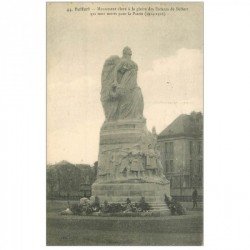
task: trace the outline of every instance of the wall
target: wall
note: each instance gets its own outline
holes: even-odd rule
[[[160,146],[162,163],[164,168],[164,172],[166,176],[171,182],[171,189],[178,188],[180,193],[180,188],[186,188],[195,186],[196,187],[203,187],[203,155],[202,140],[201,138],[187,137],[182,137],[178,138],[158,138],[158,143]],[[173,156],[170,155],[170,157],[166,156],[166,142],[173,142]],[[174,168],[174,172],[168,171],[167,173],[166,164],[167,160],[168,164],[171,159],[173,160]],[[190,153],[190,145],[192,148]],[[192,146],[189,143],[192,142]],[[201,166],[198,165],[201,164]]]

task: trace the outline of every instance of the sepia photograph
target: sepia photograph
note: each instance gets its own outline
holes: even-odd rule
[[[249,231],[250,211],[249,192],[249,178],[250,104],[249,65],[250,51],[249,16],[250,0],[159,1],[139,2],[92,0],[70,2],[58,0],[9,0],[1,2],[0,26],[1,34],[0,58],[1,154],[1,250],[43,250],[49,248],[65,249],[82,248],[86,249],[113,248],[123,249],[168,248],[250,250]]]
[[[203,2],[148,2],[143,3],[121,2],[116,3],[46,2],[46,58],[47,104],[46,215],[46,246],[203,246],[203,201],[204,197],[203,172],[203,99],[204,7]]]

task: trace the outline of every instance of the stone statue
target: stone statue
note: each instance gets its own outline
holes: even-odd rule
[[[161,162],[161,158],[160,155],[161,155],[160,151],[160,147],[157,143],[155,150],[157,165],[158,175],[163,178],[165,177],[164,174],[164,170]]]
[[[156,172],[157,166],[157,162],[155,150],[153,148],[151,144],[150,145],[149,143],[148,148],[146,155],[147,156],[146,165],[146,170],[148,171],[149,175],[149,176],[153,176]]]
[[[144,197],[156,207],[165,206],[164,198],[164,194],[170,195],[170,189],[169,182],[163,174],[163,168],[160,159],[160,151],[156,148],[157,140],[157,136],[155,128],[150,132],[146,126],[146,120],[143,116],[143,111],[144,105],[141,90],[137,83],[137,75],[138,67],[136,63],[131,60],[132,51],[129,47],[125,47],[121,58],[118,56],[111,56],[105,62],[103,67],[101,81],[102,85],[101,92],[101,100],[105,116],[105,120],[100,130],[100,134],[98,164],[98,172],[97,179],[92,186],[92,195],[99,197],[102,202],[106,200],[113,202],[123,202],[129,197],[133,202],[137,202],[138,197]]]
[[[130,167],[129,169],[132,177],[138,177],[138,178],[143,176],[143,172],[145,171],[143,161],[143,157],[142,159],[143,153],[140,148],[140,145],[135,145],[135,147],[131,150],[130,157]]]
[[[102,76],[101,80],[102,84],[101,95],[101,100],[103,107],[105,115],[106,121],[111,121],[127,119],[143,119],[143,110],[144,106],[142,93],[140,88],[137,83],[137,75],[138,67],[136,63],[131,60],[132,52],[128,46],[123,49],[123,55],[121,59],[117,56],[112,56],[107,59],[104,64],[102,72]]]

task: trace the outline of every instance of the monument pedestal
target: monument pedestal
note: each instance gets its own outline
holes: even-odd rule
[[[143,196],[146,202],[150,204],[151,208],[155,210],[167,210],[166,204],[164,200],[165,194],[170,197],[170,191],[169,184],[147,183],[129,183],[123,182],[125,183],[94,183],[92,186],[92,192],[93,196],[98,196],[102,204],[105,201],[117,203],[125,203],[128,197],[132,203],[138,203]]]
[[[153,209],[158,210],[168,210],[164,200],[165,194],[170,196],[170,187],[169,183],[163,174],[163,169],[156,151],[156,144],[157,140],[155,136],[146,129],[146,119],[139,119],[137,120],[123,120],[112,122],[105,122],[101,128],[100,139],[98,165],[98,173],[97,180],[92,186],[92,195],[99,197],[102,204],[105,201],[110,202],[125,203],[128,197],[133,202],[139,202],[143,196]]]

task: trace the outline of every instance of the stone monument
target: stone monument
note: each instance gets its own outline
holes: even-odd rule
[[[146,129],[146,120],[143,115],[144,104],[141,90],[137,83],[137,75],[138,67],[136,63],[131,60],[132,52],[128,46],[123,49],[123,57],[111,56],[105,62],[103,67],[101,81],[102,85],[101,92],[101,100],[105,115],[105,120],[101,128],[100,135],[98,165],[97,180],[92,186],[92,195],[99,197],[101,202],[125,202],[128,197],[133,202],[138,202],[143,197],[155,209],[159,209],[166,206],[164,202],[164,194],[170,196],[170,187],[169,182],[163,174],[163,169],[160,158],[160,152],[158,148],[155,130],[151,133]]]

